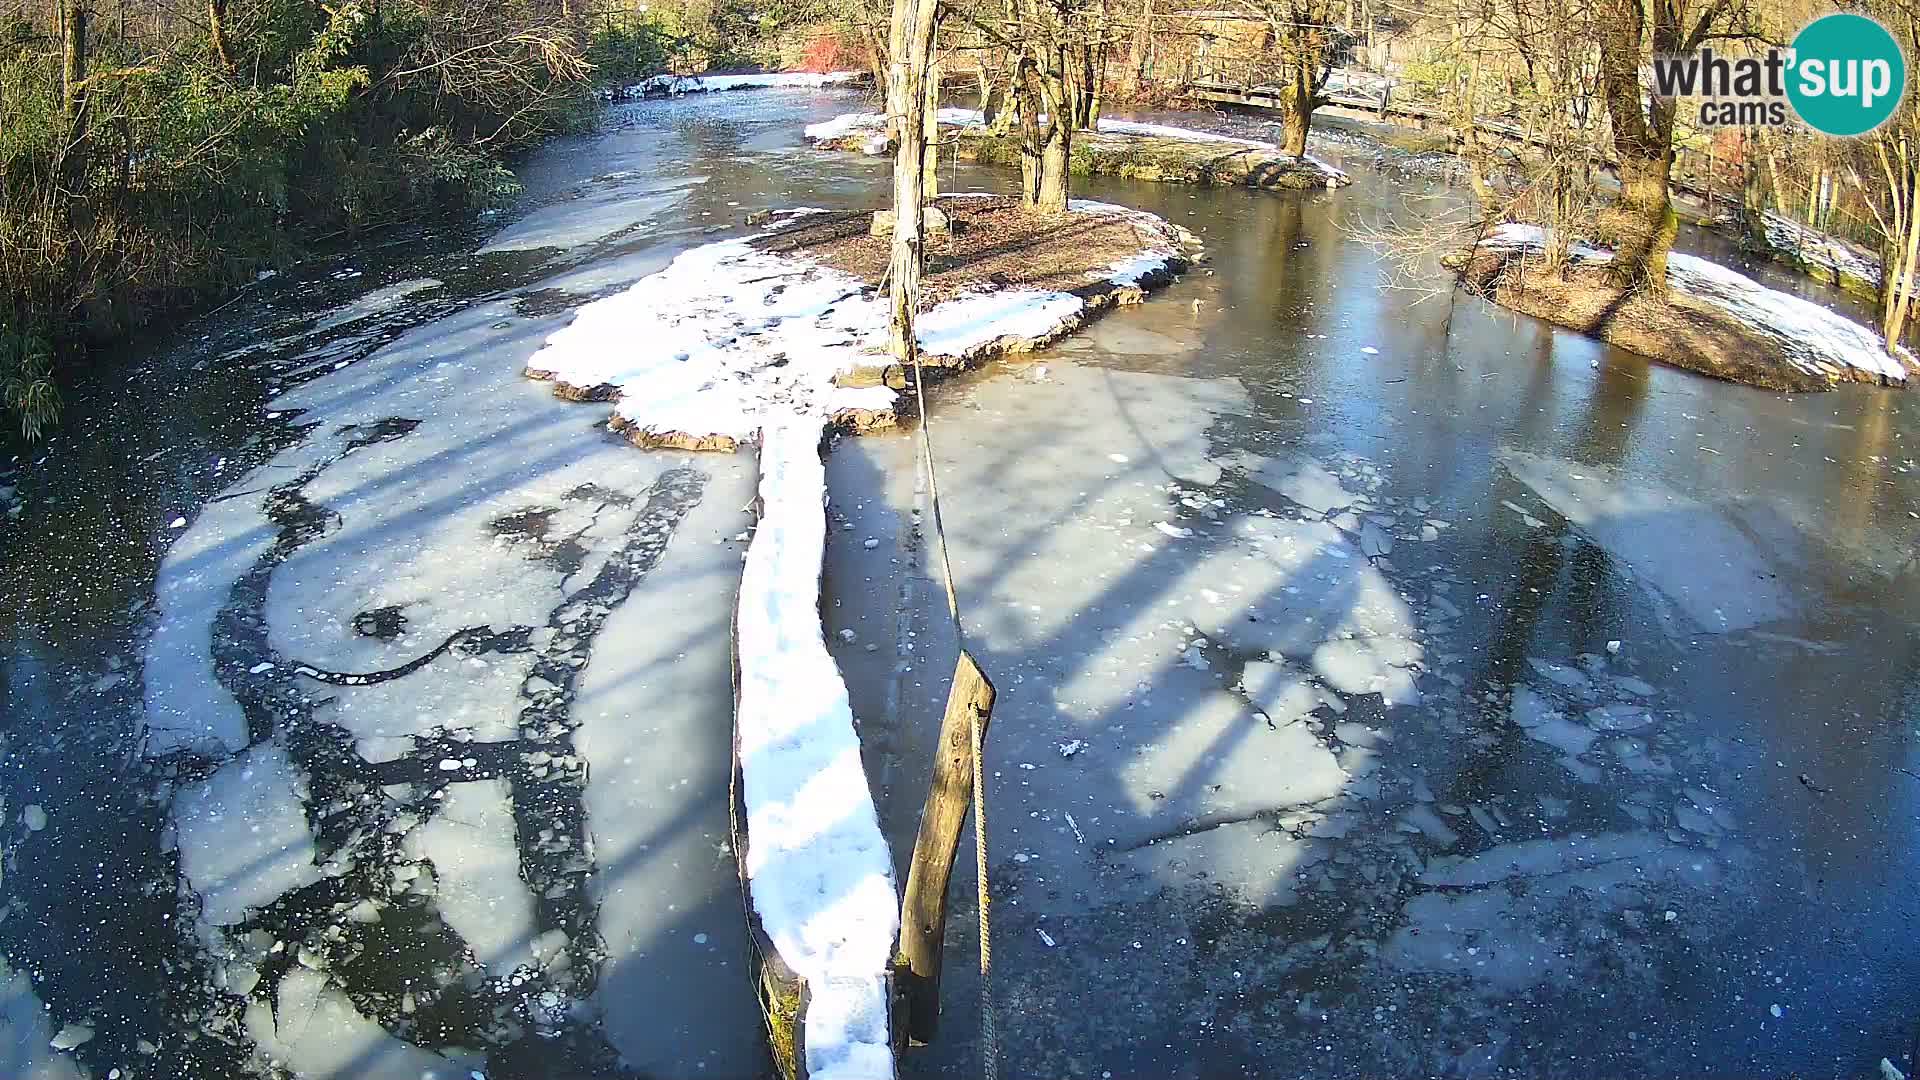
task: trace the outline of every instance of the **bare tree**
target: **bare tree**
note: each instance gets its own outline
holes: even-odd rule
[[[1337,22],[1337,17],[1349,7],[1345,0],[1230,0],[1229,8],[1261,24],[1262,34],[1244,47],[1254,50],[1246,59],[1253,85],[1271,85],[1278,93],[1283,125],[1282,151],[1296,157],[1304,155],[1313,112],[1328,101],[1325,90],[1333,68],[1351,40],[1351,33]]]
[[[886,92],[887,107],[896,144],[893,178],[894,225],[889,267],[890,351],[903,364],[912,364],[917,352],[915,320],[923,258],[923,206],[928,168],[926,158],[932,48],[939,8],[937,0],[895,0],[890,30]]]
[[[1640,69],[1651,55],[1676,55],[1694,51],[1727,23],[1733,0],[1594,0],[1594,27],[1599,53],[1600,86],[1612,127],[1612,143],[1619,180],[1619,195],[1598,221],[1598,238],[1615,249],[1610,271],[1620,284],[1664,290],[1667,258],[1678,229],[1670,193],[1677,100],[1646,95]]]

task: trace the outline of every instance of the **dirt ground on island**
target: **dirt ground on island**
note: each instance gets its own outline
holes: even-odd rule
[[[1009,197],[944,197],[935,204],[950,218],[949,232],[928,235],[920,308],[926,309],[964,293],[988,290],[1019,289],[1053,290],[1085,296],[1114,288],[1102,272],[1097,279],[1088,276],[1152,248],[1174,245],[1176,237],[1129,216],[1068,213],[1065,217],[1041,215]],[[878,286],[884,278],[890,258],[891,236],[870,236],[871,210],[810,214],[756,242],[763,250],[805,256]]]

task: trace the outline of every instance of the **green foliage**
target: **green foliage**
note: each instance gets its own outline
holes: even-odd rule
[[[619,85],[634,82],[667,69],[670,61],[681,48],[679,39],[662,20],[648,16],[625,24],[599,27],[591,34],[585,57],[594,66],[594,80],[604,85]]]
[[[60,409],[58,392],[52,380],[52,347],[44,336],[0,324],[0,399],[11,414],[18,419],[22,435],[30,441],[38,439],[45,428],[56,420]]]
[[[297,0],[235,1],[226,31],[231,68],[219,60],[199,24],[164,47],[120,33],[127,24],[96,16],[90,28],[85,81],[71,106],[62,80],[60,37],[17,16],[0,24],[0,408],[34,438],[58,415],[57,368],[157,314],[234,286],[265,264],[296,256],[304,237],[355,229],[421,210],[496,206],[519,189],[503,158],[552,131],[577,129],[592,117],[580,27],[543,6],[426,0],[351,0],[324,6]],[[642,34],[619,46],[630,65],[657,57]]]

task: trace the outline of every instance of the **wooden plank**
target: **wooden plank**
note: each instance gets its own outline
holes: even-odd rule
[[[898,970],[906,1006],[906,1031],[913,1044],[929,1044],[938,1031],[939,993],[949,881],[962,829],[972,803],[974,767],[971,730],[976,718],[984,738],[995,695],[994,688],[969,652],[960,653],[940,729],[929,790],[924,804],[903,900]]]

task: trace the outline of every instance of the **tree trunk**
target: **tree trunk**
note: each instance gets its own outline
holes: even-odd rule
[[[210,42],[216,57],[222,68],[230,73],[234,67],[227,40],[225,26],[227,0],[208,0],[207,8],[209,23]]]
[[[1034,208],[1041,213],[1051,215],[1065,213],[1069,199],[1069,169],[1072,126],[1050,118],[1041,156],[1038,184]]]
[[[86,83],[88,66],[87,33],[90,16],[81,0],[68,0],[63,16],[63,91],[67,138],[60,156],[60,172],[69,193],[78,192],[83,185],[87,168],[88,94]]]
[[[938,147],[939,143],[938,118],[940,87],[939,63],[930,59],[925,84],[922,124],[923,136],[923,189],[921,197],[924,203],[931,204],[939,195],[938,174]],[[930,4],[935,0],[924,0]]]
[[[1143,0],[1142,11],[1132,39],[1124,77],[1123,96],[1127,101],[1138,101],[1146,79],[1151,43],[1151,26],[1154,15],[1154,0]]]
[[[1911,311],[1916,273],[1915,261],[1920,260],[1920,220],[1916,220],[1916,194],[1920,192],[1906,140],[1903,136],[1896,144],[1896,154],[1889,156],[1883,144],[1877,150],[1892,202],[1893,221],[1883,250],[1882,331],[1890,352],[1902,338]]]
[[[1042,95],[1039,86],[1040,78],[1031,59],[1023,56],[1017,63],[1013,84],[1020,135],[1021,174],[1022,178],[1021,192],[1023,203],[1031,208],[1037,206],[1041,176],[1044,134],[1039,119],[1043,111]]]
[[[1754,131],[1748,130],[1743,136],[1744,167],[1742,193],[1742,245],[1752,250],[1764,250],[1769,246],[1765,226],[1766,203],[1758,141]]]
[[[1639,0],[1600,0],[1594,15],[1600,54],[1600,83],[1612,126],[1614,149],[1619,165],[1620,193],[1614,204],[1601,214],[1597,223],[1601,239],[1616,249],[1608,270],[1619,284],[1664,290],[1667,258],[1679,225],[1670,200],[1673,126],[1676,106],[1674,99],[1653,98],[1643,107],[1640,75],[1644,18]],[[1677,26],[1656,20],[1652,43],[1656,54],[1679,52]],[[1657,10],[1663,20],[1678,18],[1664,9]]]
[[[1311,86],[1302,87],[1302,69],[1296,66],[1283,94],[1282,109],[1283,133],[1281,148],[1285,154],[1297,158],[1304,157],[1311,124],[1313,108]]]
[[[1679,227],[1670,199],[1670,159],[1665,155],[1631,158],[1622,153],[1619,167],[1620,191],[1614,205],[1601,215],[1599,223],[1604,237],[1615,250],[1610,269],[1618,282],[1629,285],[1644,285],[1655,290],[1664,288],[1667,258]]]
[[[1066,212],[1069,196],[1069,170],[1073,125],[1068,120],[1070,85],[1068,49],[1058,45],[1045,53],[1049,68],[1037,79],[1042,105],[1049,116],[1042,134],[1033,208],[1042,214],[1053,215]]]
[[[902,365],[912,365],[917,355],[915,320],[922,264],[925,127],[923,117],[929,93],[926,88],[937,3],[933,0],[895,0],[889,43],[888,111],[892,116],[897,145],[893,174],[895,219],[889,263],[890,353]]]

